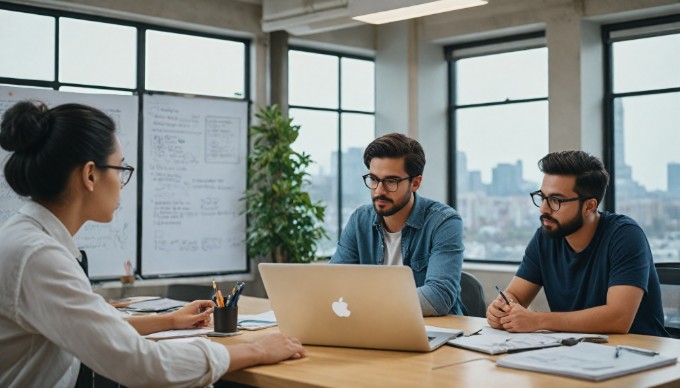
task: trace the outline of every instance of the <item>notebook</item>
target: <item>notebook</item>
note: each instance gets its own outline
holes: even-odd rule
[[[599,381],[659,367],[676,364],[677,358],[664,356],[649,350],[637,348],[612,346],[583,342],[574,346],[544,349],[510,355],[500,358],[497,362],[498,366],[553,374],[595,381]]]
[[[463,336],[450,340],[448,344],[458,347],[477,351],[493,355],[505,353],[514,353],[518,352],[565,345],[573,345],[581,341],[592,342],[607,342],[608,338],[606,335],[575,333],[564,333],[544,331],[529,333],[513,333],[488,327],[483,327],[477,334],[469,336]]]
[[[259,270],[281,332],[297,337],[303,344],[316,345],[427,352],[440,347],[453,337],[463,333],[459,330],[453,333],[435,332],[426,332],[421,310],[411,269],[407,267],[363,265],[319,264],[286,264],[260,263]]]

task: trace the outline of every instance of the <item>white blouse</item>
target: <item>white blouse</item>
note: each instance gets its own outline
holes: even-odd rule
[[[127,386],[205,386],[215,381],[227,371],[230,361],[229,353],[223,345],[204,341],[180,343],[154,342],[143,338],[103,298],[92,291],[89,281],[78,263],[80,255],[75,243],[65,227],[55,215],[41,205],[30,201],[0,228],[0,387],[44,386],[72,388],[76,381],[81,360],[97,373]]]

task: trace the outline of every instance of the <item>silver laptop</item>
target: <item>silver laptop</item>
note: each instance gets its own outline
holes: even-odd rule
[[[297,337],[303,344],[427,352],[436,349],[463,332],[452,333],[426,332],[421,310],[411,269],[407,267],[370,265],[288,264],[260,263],[259,270],[281,332]]]

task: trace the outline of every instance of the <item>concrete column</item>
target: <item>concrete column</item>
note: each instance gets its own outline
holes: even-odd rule
[[[288,117],[288,33],[284,31],[277,31],[270,33],[269,46],[270,82],[270,87],[269,100],[270,104],[278,104],[284,117]]]
[[[582,20],[582,16],[573,12],[560,14],[550,18],[546,25],[546,35],[549,54],[549,151],[575,149],[583,149],[598,156],[602,156],[602,102],[603,98],[602,67],[602,51],[599,35],[599,26],[594,23]]]

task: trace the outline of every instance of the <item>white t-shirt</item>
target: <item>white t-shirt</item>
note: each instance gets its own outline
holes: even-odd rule
[[[399,266],[403,265],[401,246],[401,231],[393,233],[388,232],[384,229],[385,256],[384,264],[387,265]]]
[[[185,343],[154,342],[143,338],[103,298],[92,291],[89,281],[77,261],[80,255],[75,243],[65,227],[55,215],[37,203],[29,202],[0,229],[0,387],[50,386],[71,388],[75,384],[81,360],[97,373],[127,386],[151,385],[164,386],[205,386],[215,381],[227,371],[230,361],[229,353],[223,345],[204,341]]]

